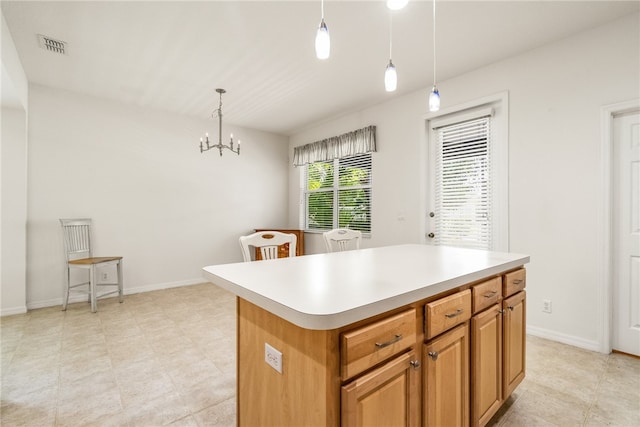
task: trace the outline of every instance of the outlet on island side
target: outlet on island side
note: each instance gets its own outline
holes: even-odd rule
[[[271,346],[267,343],[265,343],[265,362],[281,374],[283,373],[282,366],[282,353]]]
[[[546,313],[551,313],[552,311],[552,304],[551,300],[543,300],[543,302],[542,311]]]
[[[104,272],[101,275],[101,280],[103,281],[107,281],[108,279],[108,273]]]

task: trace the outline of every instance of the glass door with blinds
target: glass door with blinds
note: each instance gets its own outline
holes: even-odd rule
[[[490,250],[494,249],[492,216],[493,190],[491,127],[491,116],[490,112],[475,118],[434,122],[431,134],[432,142],[432,181],[431,232],[429,236],[433,244]]]

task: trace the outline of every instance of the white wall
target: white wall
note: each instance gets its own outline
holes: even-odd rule
[[[1,196],[0,225],[0,315],[8,315],[26,312],[26,273],[27,171],[27,136],[28,84],[11,35],[0,10],[1,44],[1,89],[2,107],[0,115],[1,140],[0,159],[0,192]]]
[[[603,105],[640,97],[640,50],[639,17],[637,14],[438,84],[442,98],[442,108],[448,108],[504,91],[509,92],[509,171],[510,251],[531,255],[531,262],[528,266],[528,332],[594,350],[602,350],[599,310],[604,302],[598,299],[602,288],[600,270],[603,263],[596,243],[602,231],[598,221],[603,202],[601,195],[600,112]],[[374,154],[373,235],[364,246],[374,246],[423,241],[425,186],[419,180],[425,175],[424,146],[428,87],[419,92],[318,125],[290,137],[290,154],[296,146],[372,124],[377,125],[379,151]],[[295,227],[298,209],[298,171],[290,167],[290,225]],[[542,299],[552,299],[553,314],[541,313]],[[308,235],[309,247],[321,252],[318,236]],[[399,213],[405,213],[405,220],[398,220]]]
[[[135,107],[32,84],[30,88],[29,134],[28,247],[27,303],[30,308],[60,303],[63,289],[63,252],[59,218],[90,217],[94,220],[95,255],[124,255],[125,293],[135,292],[204,281],[201,277],[201,267],[211,264],[242,261],[237,237],[259,227],[283,227],[287,225],[287,137],[222,124],[225,129],[243,140],[242,153],[239,157],[227,150],[221,158],[217,151],[199,152],[198,143],[205,130],[216,134],[217,121],[195,119]]]
[[[16,108],[2,108],[1,112],[2,116],[1,137],[2,141],[0,153],[1,163],[1,192],[2,196],[1,211],[1,254],[0,285],[1,296],[0,315],[8,315],[26,312],[26,229],[27,207],[27,175],[26,116],[24,110]]]

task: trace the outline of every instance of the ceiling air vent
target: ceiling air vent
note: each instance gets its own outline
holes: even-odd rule
[[[50,37],[38,34],[38,38],[40,47],[51,52],[66,55],[67,43],[63,41],[57,40]]]

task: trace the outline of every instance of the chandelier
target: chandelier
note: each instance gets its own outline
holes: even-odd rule
[[[200,149],[201,153],[215,148],[219,150],[220,156],[222,156],[223,152],[223,148],[227,149],[239,155],[240,153],[240,140],[238,140],[236,150],[234,147],[233,134],[230,134],[230,141],[228,145],[222,143],[222,94],[226,93],[225,89],[218,88],[215,92],[219,93],[220,98],[219,103],[219,108],[212,113],[212,117],[217,115],[219,123],[219,140],[217,144],[210,144],[208,133],[206,133],[204,138],[200,138]]]

